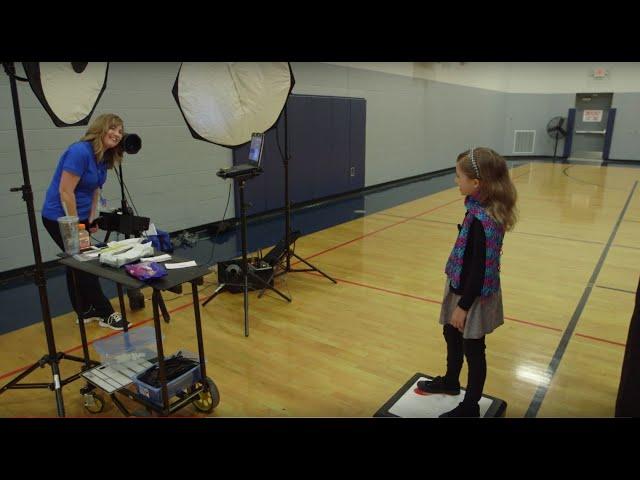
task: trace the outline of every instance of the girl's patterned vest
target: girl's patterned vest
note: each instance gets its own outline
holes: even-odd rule
[[[448,276],[453,287],[459,289],[465,249],[469,230],[474,217],[482,223],[486,238],[486,253],[485,274],[481,293],[481,297],[487,297],[496,292],[500,286],[499,272],[500,268],[500,257],[504,235],[504,228],[491,217],[475,198],[467,195],[465,202],[467,213],[452,251],[445,268],[445,272]]]

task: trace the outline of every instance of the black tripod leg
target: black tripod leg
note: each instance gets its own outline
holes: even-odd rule
[[[283,298],[289,302],[291,302],[291,299],[271,285],[264,280],[253,272],[249,271],[248,274],[250,276],[254,279],[261,283],[265,289],[267,288],[274,291],[275,292]]]
[[[14,385],[18,384],[21,380],[38,368],[43,366],[48,363],[48,356],[44,356],[40,361],[32,365],[26,370],[24,371],[4,386],[0,388],[0,394],[4,393],[6,390],[10,389],[15,388]]]
[[[16,79],[15,62],[2,62],[3,67],[9,78],[14,115],[24,184],[20,187],[9,189],[13,192],[22,191],[23,199],[27,204],[27,212],[35,263],[35,282],[39,291],[41,309],[48,349],[48,356],[52,371],[57,407],[57,413],[60,418],[65,416],[58,361],[56,351],[46,286],[46,280],[43,268],[36,221],[32,187],[30,182],[22,124]]]
[[[209,298],[204,301],[202,305],[203,307],[212,300],[225,288],[226,284],[220,284]]]
[[[270,285],[273,280],[275,276],[275,268],[267,281],[265,282]],[[266,287],[264,287],[260,292],[258,295],[258,298],[261,298],[264,294],[266,290]]]
[[[291,251],[291,255],[294,256],[302,262],[306,264],[308,266],[313,270],[318,272],[325,277],[333,282],[337,284],[337,281],[332,278],[328,275],[323,272],[299,256],[292,252]]]

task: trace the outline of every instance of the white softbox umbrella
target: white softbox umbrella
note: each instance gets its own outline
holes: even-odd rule
[[[274,126],[284,107],[288,96],[294,85],[294,78],[288,62],[228,62],[192,63],[184,62],[180,67],[172,92],[186,122],[194,138],[227,147],[235,147],[248,142],[254,132],[265,132]]]
[[[23,67],[30,85],[36,96],[51,118],[56,126],[61,127],[84,125],[88,124],[91,116],[105,88],[108,71],[108,62],[23,62]]]

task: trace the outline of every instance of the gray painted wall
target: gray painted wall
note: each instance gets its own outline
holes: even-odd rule
[[[544,131],[549,118],[565,114],[573,105],[574,95],[512,94],[327,64],[293,62],[292,66],[296,80],[294,93],[362,97],[367,100],[366,163],[365,185],[369,186],[453,166],[456,155],[472,145],[486,145],[506,155],[513,154],[513,129],[536,129],[535,155],[553,155],[553,143]],[[217,170],[232,163],[231,150],[192,138],[170,92],[179,68],[179,63],[111,63],[107,86],[95,113],[114,112],[124,118],[126,130],[142,136],[143,148],[139,154],[125,157],[124,176],[139,213],[150,217],[160,229],[173,231],[221,220],[230,184],[214,175]],[[8,79],[3,72],[0,77],[0,272],[32,264],[33,260],[25,203],[19,194],[9,193],[9,188],[22,185],[22,179]],[[54,259],[58,249],[41,225],[39,216],[44,193],[62,151],[84,134],[84,128],[56,128],[25,82],[19,82],[19,90],[23,123],[43,257],[45,261]],[[610,158],[636,159],[640,142],[636,121],[640,108],[640,94],[615,94],[614,103],[618,113]],[[111,206],[118,206],[120,195],[115,176],[111,171],[104,192]],[[235,217],[232,201],[226,217]]]
[[[504,132],[503,136],[504,142],[500,152],[506,155],[521,155],[513,153],[514,147],[514,130],[536,130],[534,149],[534,155],[553,156],[555,140],[546,133],[546,127],[550,119],[556,116],[567,117],[569,109],[574,106],[575,95],[569,94],[506,94],[506,114],[504,118]],[[561,157],[565,143],[561,138],[558,142],[557,155]]]
[[[366,168],[365,187],[445,168],[451,167],[458,153],[473,145],[485,145],[500,151],[503,145],[504,93],[431,81],[384,73],[316,63],[291,63],[296,79],[295,94],[333,95],[361,97],[367,100],[366,150]]]

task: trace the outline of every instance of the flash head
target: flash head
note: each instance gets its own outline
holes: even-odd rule
[[[125,153],[131,154],[135,154],[139,152],[141,148],[141,137],[134,133],[125,133],[122,139],[120,144],[122,149]]]

